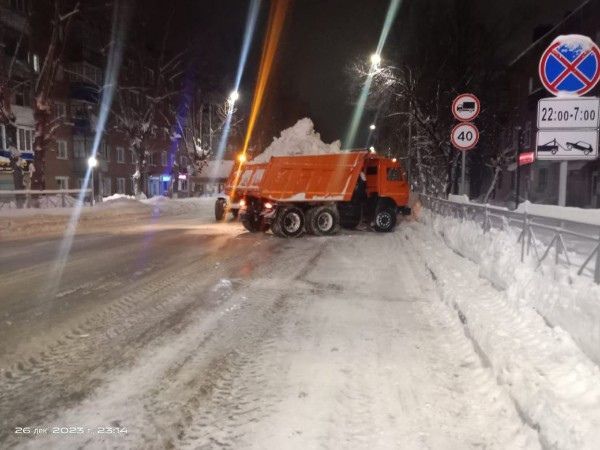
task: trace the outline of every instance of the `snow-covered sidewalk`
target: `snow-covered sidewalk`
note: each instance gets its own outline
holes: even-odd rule
[[[498,384],[508,391],[525,420],[534,428],[539,430],[540,440],[546,448],[575,449],[600,449],[600,370],[577,346],[568,333],[557,327],[552,327],[527,302],[515,303],[507,292],[496,288],[487,280],[480,277],[480,267],[447,246],[445,241],[435,231],[446,225],[444,233],[452,235],[452,219],[428,217],[428,225],[417,224],[406,230],[406,235],[413,244],[413,249],[426,264],[436,281],[439,294],[446,303],[456,310],[464,325],[465,331],[495,374]],[[554,288],[550,283],[545,290],[550,293]],[[490,264],[501,264],[503,261],[489,261]],[[511,255],[510,248],[504,247],[506,254]],[[544,295],[544,290],[539,289],[537,294]]]

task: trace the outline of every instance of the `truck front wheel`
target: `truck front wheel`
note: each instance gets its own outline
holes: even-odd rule
[[[396,224],[397,219],[395,209],[388,207],[381,207],[376,210],[374,220],[374,229],[378,232],[392,232]]]
[[[272,227],[275,234],[282,237],[298,237],[304,233],[304,227],[305,219],[304,212],[300,208],[293,206],[279,210],[275,219],[276,225]]]
[[[312,208],[309,211],[306,216],[306,228],[309,233],[319,236],[330,235],[336,234],[339,230],[340,217],[336,207],[324,205]]]

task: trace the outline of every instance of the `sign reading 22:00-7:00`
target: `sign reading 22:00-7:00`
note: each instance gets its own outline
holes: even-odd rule
[[[538,103],[537,126],[542,129],[559,128],[598,128],[600,121],[600,99],[593,97],[580,97],[578,98],[548,98],[540,99]]]

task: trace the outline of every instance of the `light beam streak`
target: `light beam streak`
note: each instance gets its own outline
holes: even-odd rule
[[[247,153],[250,141],[252,137],[258,116],[261,110],[264,96],[272,70],[273,62],[278,46],[290,0],[273,0],[270,9],[267,30],[264,41],[258,75],[257,83],[255,87],[252,105],[247,129],[241,154],[243,159],[247,160]],[[242,170],[243,164],[239,164],[232,188],[231,198],[234,198],[236,190]]]
[[[124,43],[130,10],[128,2],[116,0],[114,4],[112,18],[110,49],[105,70],[104,83],[98,119],[96,125],[91,156],[96,157],[98,148],[100,144],[109,114],[118,80],[119,70],[121,65]],[[72,247],[74,237],[81,213],[86,191],[88,189],[93,168],[88,165],[79,195],[63,236],[54,265],[50,272],[47,287],[43,290],[42,295],[54,294],[59,286],[67,259]]]
[[[369,95],[373,79],[377,69],[377,64],[372,58],[372,64],[354,109],[349,128],[343,142],[343,148],[348,149],[352,149],[355,144],[356,135],[363,115],[365,106]],[[375,55],[380,56],[387,40],[391,27],[394,21],[402,0],[391,0],[386,15],[377,46]]]
[[[255,31],[258,15],[260,8],[261,0],[252,0],[249,6],[239,63],[236,75],[234,92],[239,92],[240,85],[245,68],[250,47]],[[225,121],[219,141],[215,158],[216,162],[222,160],[230,133],[232,119],[234,111],[234,104],[236,99],[232,99]],[[216,178],[219,166],[215,165],[213,172],[210,176],[212,180]]]

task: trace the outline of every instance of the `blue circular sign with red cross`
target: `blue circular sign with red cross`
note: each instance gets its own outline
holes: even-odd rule
[[[594,88],[600,78],[600,51],[598,47],[589,37],[580,35],[558,36],[544,52],[539,64],[539,76],[546,89],[554,95],[564,94],[571,95],[582,95]]]

